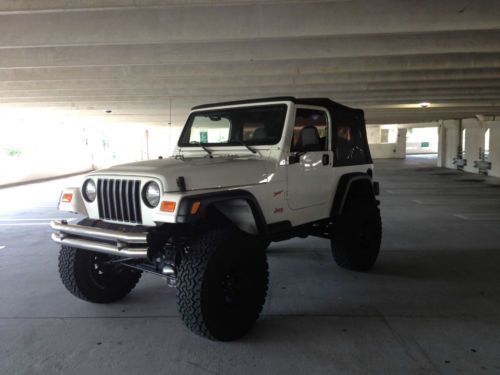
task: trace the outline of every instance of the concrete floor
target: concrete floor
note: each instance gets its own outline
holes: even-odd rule
[[[500,181],[432,167],[433,160],[412,158],[405,161],[377,161],[377,174],[382,186],[381,200],[384,225],[383,249],[373,273],[361,274],[342,270],[333,264],[328,241],[311,238],[273,244],[269,250],[271,285],[264,312],[254,330],[240,342],[216,343],[195,336],[184,327],[176,311],[175,292],[153,276],[146,275],[131,295],[117,304],[95,305],[76,300],[62,286],[57,273],[58,246],[49,240],[48,218],[70,216],[58,212],[55,207],[60,187],[71,182],[61,180],[0,191],[0,374],[159,374],[294,374],[371,373],[375,374],[500,373]]]

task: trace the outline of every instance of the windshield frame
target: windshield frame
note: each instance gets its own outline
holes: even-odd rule
[[[274,146],[280,143],[283,139],[285,126],[288,116],[289,107],[288,103],[280,102],[275,102],[271,103],[254,103],[243,106],[239,106],[217,107],[204,109],[191,112],[184,126],[177,143],[177,147],[200,147],[200,143],[191,143],[185,141],[190,134],[190,131],[195,117],[201,115],[218,115],[221,113],[232,110],[262,109],[266,108],[283,109],[283,116],[280,127],[280,132],[279,137],[272,141],[254,142],[250,140],[242,140],[214,143],[201,143],[203,146],[212,147],[242,147],[243,144],[247,145],[260,147],[265,146]],[[229,131],[232,131],[233,124],[231,122]]]

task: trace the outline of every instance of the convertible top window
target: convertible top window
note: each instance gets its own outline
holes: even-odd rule
[[[190,146],[196,146],[197,144],[216,145],[224,145],[237,146],[243,143],[249,145],[272,145],[279,142],[282,135],[287,109],[287,105],[263,105],[265,106],[232,108],[220,110],[209,110],[192,113],[188,119],[180,138],[178,145],[183,147]]]

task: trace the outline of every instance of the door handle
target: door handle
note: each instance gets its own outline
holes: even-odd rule
[[[323,154],[322,159],[322,164],[325,165],[329,165],[329,155],[327,154]]]

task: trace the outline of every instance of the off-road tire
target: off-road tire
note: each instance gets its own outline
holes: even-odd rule
[[[62,246],[59,256],[59,271],[62,282],[68,291],[78,298],[87,301],[97,303],[107,303],[119,300],[126,296],[137,284],[141,276],[141,272],[127,268],[102,264],[102,263],[113,258],[107,255],[66,246]]]
[[[205,230],[193,239],[189,249],[183,256],[178,272],[177,305],[183,321],[190,330],[199,335],[213,340],[230,341],[241,337],[250,330],[258,318],[264,304],[268,286],[268,268],[266,255],[264,250],[252,246],[245,234],[232,228],[212,228]]]
[[[382,234],[382,226],[380,212],[375,200],[359,200],[351,199],[346,205],[344,209],[344,213],[334,221],[333,230],[331,241],[331,248],[333,257],[337,265],[343,268],[356,271],[368,271],[373,267],[377,259],[380,249]]]

